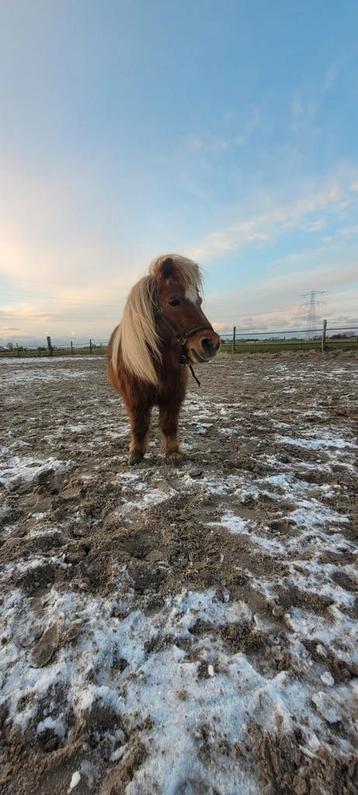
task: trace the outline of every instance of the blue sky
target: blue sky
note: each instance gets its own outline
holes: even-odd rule
[[[0,342],[40,340],[50,332],[54,339],[106,339],[121,314],[123,303],[133,281],[140,277],[153,257],[170,250],[196,258],[204,267],[206,310],[222,332],[235,324],[242,329],[293,328],[306,325],[302,294],[312,289],[327,289],[319,313],[337,325],[358,323],[358,6],[356,2],[315,2],[205,1],[188,2],[83,0],[6,0],[0,7]]]

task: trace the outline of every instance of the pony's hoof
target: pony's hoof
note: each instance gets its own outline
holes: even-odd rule
[[[173,466],[179,466],[184,461],[184,457],[182,453],[178,452],[173,452],[173,453],[166,455],[166,463]]]
[[[129,460],[128,458],[129,465],[133,465],[137,464],[141,462],[143,458],[143,454],[141,452],[137,451],[132,451],[129,455]]]

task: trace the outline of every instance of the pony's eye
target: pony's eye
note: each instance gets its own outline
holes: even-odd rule
[[[180,303],[179,299],[175,298],[173,298],[169,300],[169,304],[172,306],[178,306]]]

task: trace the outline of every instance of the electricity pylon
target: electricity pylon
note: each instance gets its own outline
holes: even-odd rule
[[[317,300],[317,296],[325,294],[328,291],[322,290],[311,290],[311,291],[301,296],[309,299],[303,306],[308,307],[308,311],[306,321],[306,336],[309,340],[310,336],[310,332],[315,329],[317,324],[316,305],[324,302]]]

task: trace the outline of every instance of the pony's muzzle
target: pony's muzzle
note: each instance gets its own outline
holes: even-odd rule
[[[204,337],[201,341],[201,347],[204,353],[207,358],[213,358],[216,354],[220,346],[220,339],[216,333],[214,337]]]
[[[196,344],[192,344],[190,347],[190,351],[195,361],[200,362],[206,362],[214,358],[218,351],[220,346],[220,337],[213,331],[209,331],[196,340]]]

